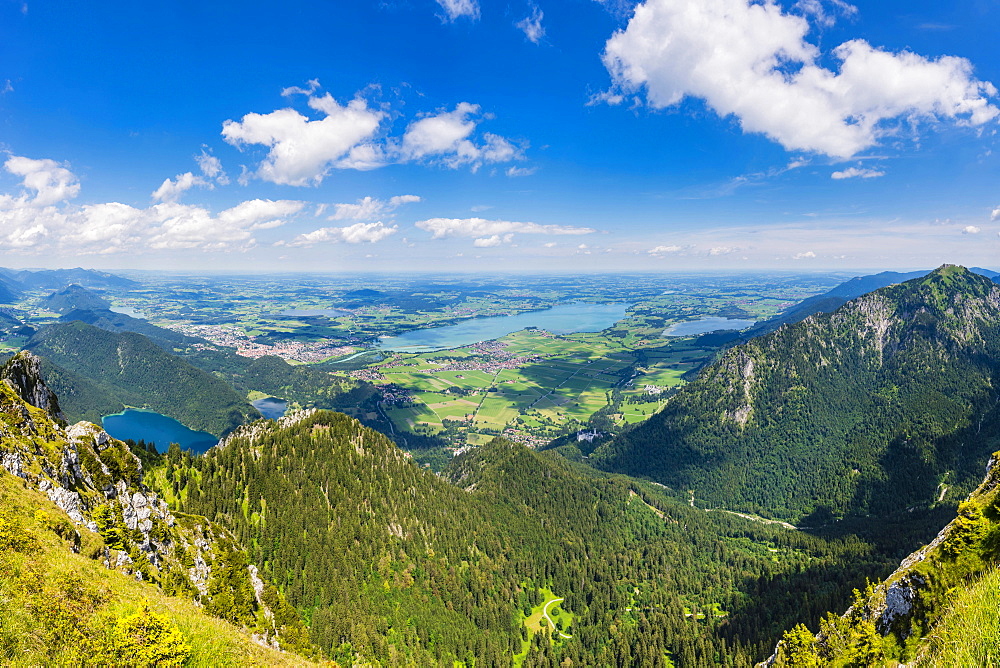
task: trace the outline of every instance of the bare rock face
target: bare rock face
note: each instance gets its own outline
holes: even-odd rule
[[[42,380],[39,358],[27,351],[20,351],[10,360],[0,373],[0,377],[26,402],[49,413],[55,419],[64,421],[64,417],[59,407],[58,400],[55,394]]]

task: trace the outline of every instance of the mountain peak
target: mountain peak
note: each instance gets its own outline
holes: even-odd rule
[[[44,410],[57,419],[64,419],[55,394],[46,384],[43,379],[40,368],[40,359],[32,353],[22,350],[12,357],[0,370],[0,378],[8,384],[22,400],[36,407]]]

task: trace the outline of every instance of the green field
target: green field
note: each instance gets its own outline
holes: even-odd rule
[[[599,333],[558,336],[539,330],[524,330],[509,335],[488,346],[470,346],[454,350],[419,354],[396,354],[374,366],[394,392],[384,406],[396,429],[446,437],[454,446],[480,444],[499,434],[536,445],[585,426],[590,417],[615,398],[622,405],[615,423],[623,425],[640,421],[660,408],[667,395],[665,390],[684,384],[683,375],[704,362],[714,351],[692,345],[689,339],[658,340],[654,348],[632,349],[617,339]]]
[[[546,628],[551,634],[553,642],[559,642],[572,636],[572,627],[574,615],[564,610],[557,602],[562,602],[562,598],[555,595],[550,589],[543,587],[539,591],[543,599],[541,603],[533,607],[530,614],[525,616],[523,623],[528,631],[528,639],[522,640],[521,652],[514,656],[514,664],[516,668],[522,665],[534,635]],[[557,625],[554,630],[542,613],[547,609],[549,618]]]

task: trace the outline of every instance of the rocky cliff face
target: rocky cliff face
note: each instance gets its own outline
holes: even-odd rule
[[[63,420],[64,416],[60,410],[57,397],[41,380],[40,361],[37,357],[27,352],[22,351],[9,360],[0,372],[0,376],[6,385],[24,401],[29,404],[45,411],[53,418],[58,421]]]
[[[275,646],[279,631],[267,622],[274,618],[261,596],[265,588],[252,564],[234,577],[230,568],[233,553],[244,556],[232,534],[203,517],[173,513],[159,496],[143,483],[143,464],[126,446],[95,425],[83,421],[67,427],[61,422],[57,398],[40,378],[38,357],[23,351],[10,360],[0,374],[0,466],[24,481],[24,485],[42,492],[59,507],[78,528],[73,550],[84,550],[107,567],[137,579],[155,582],[168,593],[188,596],[212,609],[213,597],[234,585],[252,587],[256,596],[250,610],[236,615],[245,624],[256,616],[259,623],[250,625],[261,642]]]

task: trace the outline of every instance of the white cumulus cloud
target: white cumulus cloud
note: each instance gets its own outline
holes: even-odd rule
[[[392,197],[386,201],[367,196],[353,203],[339,203],[334,205],[335,211],[329,220],[343,220],[347,219],[360,220],[372,220],[389,214],[402,205],[421,201],[421,197],[414,195],[402,195]]]
[[[325,227],[298,236],[290,242],[279,242],[278,245],[297,246],[307,247],[322,243],[347,243],[351,244],[368,243],[376,243],[398,232],[398,226],[386,226],[380,221],[373,223],[358,223],[343,227]]]
[[[219,185],[226,185],[230,182],[228,176],[223,169],[220,160],[216,157],[207,153],[203,150],[200,155],[196,156],[195,159],[202,173],[206,178],[215,180]]]
[[[712,256],[728,255],[743,250],[739,247],[733,246],[717,246],[709,249],[708,253]]]
[[[843,160],[877,144],[882,137],[894,131],[894,125],[926,119],[945,119],[968,125],[982,125],[1000,113],[990,100],[997,92],[993,84],[974,79],[970,61],[949,55],[932,60],[911,52],[888,52],[859,39],[845,42],[831,51],[839,66],[839,72],[821,66],[822,52],[806,39],[810,23],[802,16],[786,13],[772,0],[648,0],[637,6],[628,26],[608,39],[602,59],[613,79],[613,88],[598,98],[611,102],[620,101],[623,94],[643,94],[650,107],[663,108],[678,104],[686,97],[701,98],[721,116],[735,115],[745,132],[764,134],[789,150],[812,151]]]
[[[833,6],[834,13],[830,13],[825,5],[824,0],[798,0],[793,7],[804,15],[812,18],[815,22],[824,27],[831,27],[836,21],[835,14],[840,14],[844,16],[852,16],[858,13],[858,8],[842,0],[829,0],[829,4]]]
[[[23,176],[25,187],[36,192],[35,197],[26,192],[20,196],[0,195],[0,249],[34,255],[68,250],[77,255],[92,254],[137,253],[152,249],[240,250],[255,245],[254,231],[282,226],[305,206],[304,202],[285,200],[274,201],[257,199],[243,202],[216,215],[206,208],[178,203],[175,198],[198,178],[190,174],[179,176],[177,182],[169,179],[158,190],[160,202],[148,208],[137,208],[117,201],[79,206],[66,201],[79,193],[79,185],[74,175],[54,161],[13,157],[4,164],[9,172]]]
[[[364,99],[357,97],[343,106],[328,93],[320,97],[309,95],[308,106],[324,117],[313,121],[291,108],[280,109],[267,114],[248,113],[239,121],[228,120],[223,125],[222,135],[227,142],[235,146],[260,145],[268,147],[268,153],[256,172],[256,177],[279,184],[301,186],[320,183],[334,167],[364,168],[379,166],[377,152],[368,146],[368,142],[375,136],[385,115],[382,111],[370,108]],[[284,90],[287,95],[312,92],[296,88]]]
[[[646,251],[651,255],[660,255],[670,253],[675,253],[683,250],[683,247],[676,245],[660,245]]]
[[[981,228],[977,226],[971,225],[963,227],[962,232],[964,234],[977,234],[981,232]]]
[[[35,159],[19,156],[12,156],[5,161],[4,166],[9,173],[22,177],[22,185],[30,191],[34,191],[34,197],[29,198],[35,206],[46,206],[76,197],[81,187],[76,176],[65,166],[51,159]],[[29,199],[25,194],[24,199]]]
[[[793,260],[808,259],[815,258],[817,253],[810,251],[800,252],[795,254],[792,258]]]
[[[195,186],[212,187],[210,183],[200,176],[195,176],[191,171],[178,175],[173,180],[168,178],[151,194],[154,201],[163,202],[177,202],[184,192]]]
[[[475,0],[437,0],[438,4],[445,10],[446,14],[445,20],[452,22],[461,17],[466,17],[474,20],[479,18],[480,12],[479,3]]]
[[[498,235],[493,235],[489,237],[476,238],[473,243],[473,247],[493,247],[498,246],[502,243],[511,243],[514,234],[507,234],[502,236]]]
[[[523,32],[528,40],[537,45],[546,33],[542,25],[543,13],[537,6],[532,8],[532,14],[517,22],[515,26]]]
[[[256,199],[243,202],[216,215],[201,207],[167,202],[155,205],[148,210],[147,217],[152,223],[149,229],[149,246],[156,249],[189,249],[218,250],[247,248],[255,245],[253,231],[281,226],[305,206],[305,202],[286,200],[277,201]]]
[[[482,116],[478,105],[462,101],[452,110],[426,116],[411,123],[403,136],[399,152],[401,159],[416,161],[437,161],[451,168],[468,165],[474,170],[484,163],[506,162],[522,158],[522,151],[507,139],[492,133],[485,133],[479,142],[474,141],[473,135]]]

